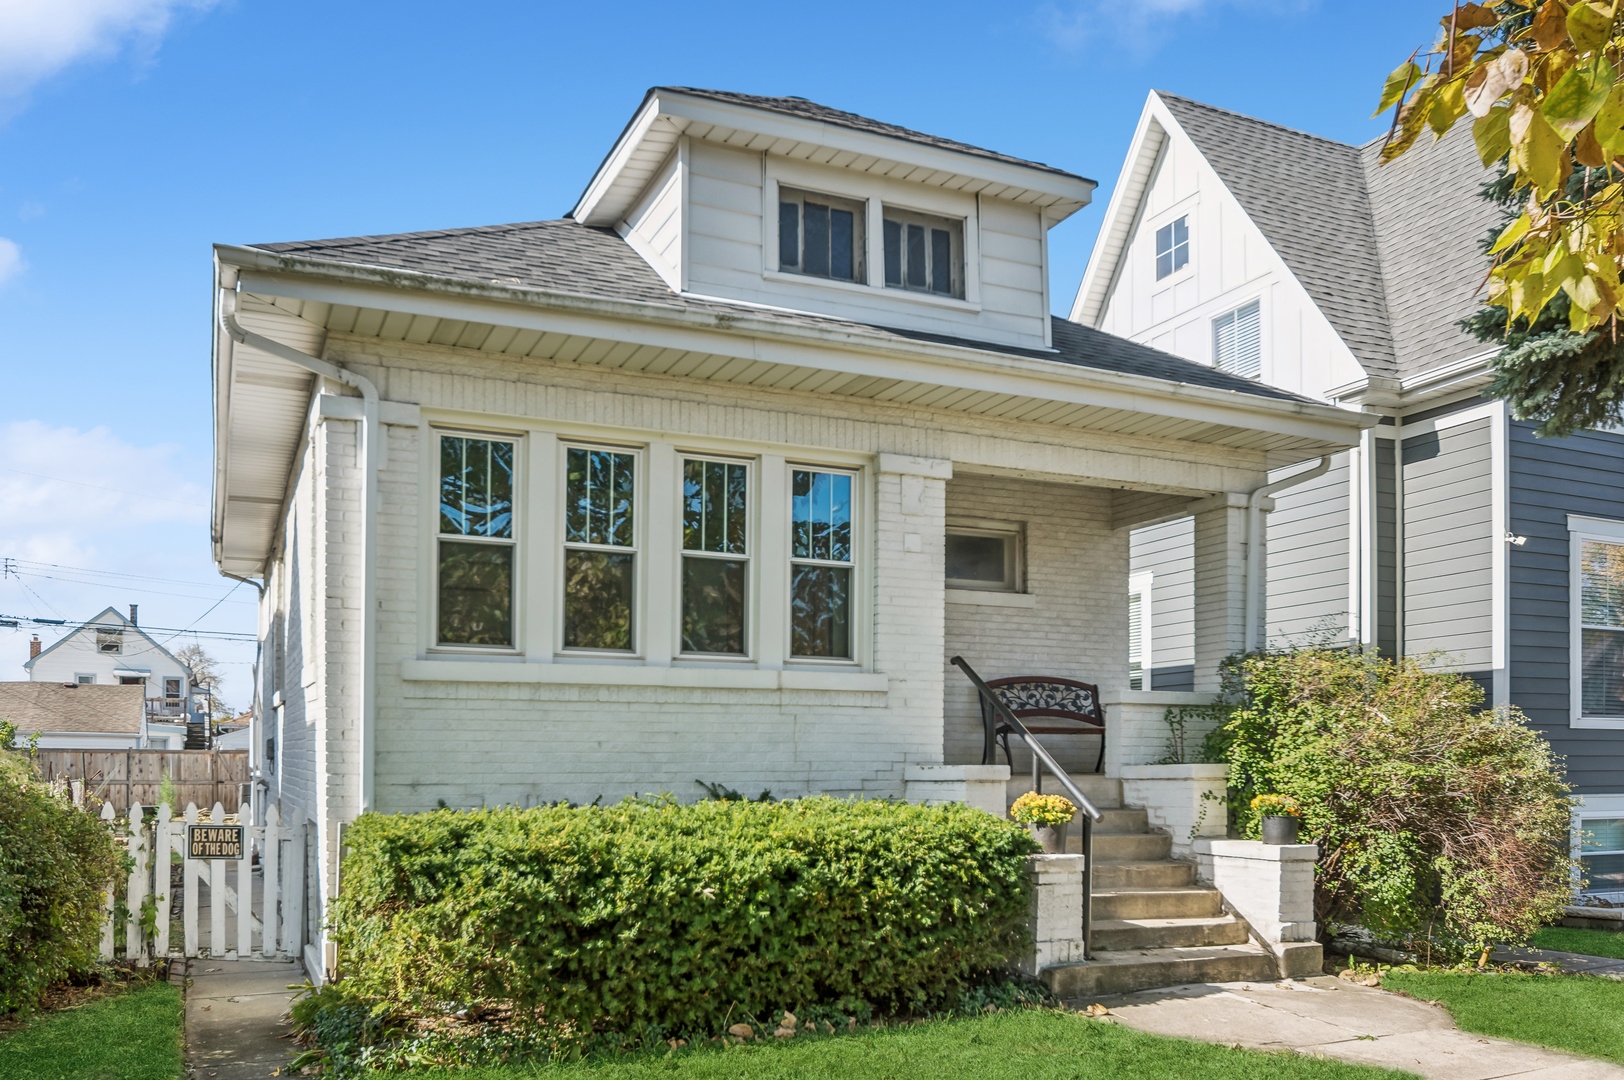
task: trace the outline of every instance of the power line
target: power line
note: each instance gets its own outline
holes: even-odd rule
[[[14,566],[33,567],[97,575],[202,587],[212,587],[223,583],[212,581],[208,582],[185,579],[173,579],[155,576],[47,563],[24,559],[5,559]]]
[[[59,627],[73,631],[90,627],[123,630],[126,626],[97,623],[92,621],[74,622],[15,615],[0,614],[0,626],[16,628],[23,623],[34,625]],[[177,635],[184,634],[230,641],[253,642],[258,640],[257,634],[240,632],[197,630],[190,628],[156,627],[138,623],[134,628],[140,631],[153,631]]]
[[[183,633],[188,631],[209,614],[217,608],[243,583],[239,580],[227,593],[218,600],[207,610],[184,629],[175,633],[171,637],[166,639],[166,643]]]

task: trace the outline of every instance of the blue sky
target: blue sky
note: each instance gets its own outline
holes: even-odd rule
[[[16,574],[0,570],[0,615],[86,618],[108,604],[141,603],[144,624],[215,631],[253,630],[251,589],[227,596],[208,559],[210,243],[260,242],[560,217],[568,208],[649,85],[671,84],[788,94],[1063,167],[1101,181],[1095,203],[1053,233],[1052,288],[1057,311],[1068,308],[1147,90],[1157,87],[1344,141],[1366,141],[1384,128],[1368,116],[1384,74],[1431,37],[1445,2],[1376,0],[1353,6],[1321,0],[1018,0],[1004,2],[762,4],[322,3],[295,0],[0,0],[0,558],[20,559]],[[205,639],[227,663],[228,694],[244,705],[252,647]],[[29,630],[0,629],[0,680],[21,678]]]

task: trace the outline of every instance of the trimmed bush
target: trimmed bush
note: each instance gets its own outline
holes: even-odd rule
[[[86,973],[97,960],[105,891],[120,863],[120,855],[105,825],[49,790],[24,756],[0,746],[0,1014],[33,1011],[48,986]],[[0,737],[9,745],[11,732],[0,729]]]
[[[961,805],[932,807],[817,797],[782,803],[632,801],[609,807],[502,809],[362,816],[347,833],[342,892],[330,911],[342,971],[355,990],[419,1012],[491,1002],[578,1031],[648,1031],[714,1035],[733,1022],[816,1005],[858,1012],[928,1008],[1006,964],[1026,945],[1030,886],[1025,857],[1036,849],[1024,828]]]

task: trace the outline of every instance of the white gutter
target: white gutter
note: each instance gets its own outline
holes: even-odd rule
[[[361,666],[360,735],[359,753],[361,769],[359,813],[371,808],[373,788],[373,755],[375,699],[375,610],[377,475],[385,460],[376,386],[365,377],[243,327],[236,317],[236,289],[221,287],[219,317],[222,328],[235,341],[274,356],[326,378],[355,388],[363,397],[363,419],[358,461],[363,475],[362,523],[363,543],[362,612],[360,631]]]
[[[1320,457],[1318,464],[1307,470],[1256,488],[1249,495],[1247,505],[1247,545],[1244,584],[1244,652],[1251,653],[1259,648],[1257,626],[1263,580],[1263,501],[1275,494],[1326,474],[1331,467],[1332,457],[1328,455]]]

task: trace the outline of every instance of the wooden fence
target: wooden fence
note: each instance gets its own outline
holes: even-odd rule
[[[132,803],[150,807],[160,803],[162,778],[167,773],[173,786],[176,806],[192,803],[206,807],[219,803],[228,815],[239,811],[239,785],[249,782],[248,751],[148,750],[39,750],[34,758],[35,766],[45,780],[84,780],[86,793],[110,804],[117,817],[124,817]]]

